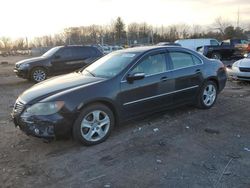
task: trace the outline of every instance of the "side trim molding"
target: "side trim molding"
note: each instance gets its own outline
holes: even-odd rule
[[[182,89],[167,93],[162,94],[149,97],[144,98],[129,102],[123,104],[123,106],[124,106],[140,102],[156,98],[172,94],[188,90],[192,89],[197,88],[200,86],[198,85],[194,85],[196,86],[192,86],[187,88]]]

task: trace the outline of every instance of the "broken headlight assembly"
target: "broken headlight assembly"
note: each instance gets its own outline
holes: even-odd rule
[[[29,107],[22,113],[21,117],[25,117],[35,115],[39,116],[39,115],[43,116],[44,115],[51,115],[56,113],[64,106],[64,102],[62,101],[56,101],[54,102],[45,102],[37,103]]]

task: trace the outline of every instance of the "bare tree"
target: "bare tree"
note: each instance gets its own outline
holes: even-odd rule
[[[13,45],[12,49],[17,50],[25,50],[23,49],[27,48],[27,43],[26,45],[25,39],[21,38],[18,39],[14,41],[13,40]]]
[[[175,25],[177,33],[178,33],[178,37],[183,38],[188,38],[190,33],[190,26],[186,24],[182,23],[184,24],[179,24]]]
[[[133,44],[135,41],[136,43],[139,37],[138,34],[139,36],[139,24],[137,23],[133,23],[129,24],[127,28],[127,32],[129,44]]]
[[[180,38],[199,38],[203,37],[208,38],[215,38],[219,40],[236,37],[241,38],[246,38],[250,33],[250,25],[246,26],[243,28],[238,27],[234,28],[228,21],[220,17],[217,17],[212,27],[204,27],[197,25],[190,26],[186,24],[181,24],[166,26],[154,27],[146,23],[129,23],[126,29],[125,24],[119,16],[118,18],[107,25],[95,25],[75,27],[65,28],[63,31],[52,36],[49,35],[35,38],[29,42],[29,47],[49,47],[68,44],[99,44],[97,43],[113,45],[116,44],[122,45],[127,43],[132,46],[136,40],[140,44],[145,44],[156,43],[162,41],[167,41],[172,42]],[[7,37],[2,37],[0,40],[0,50],[8,51],[22,49],[27,49],[27,42],[22,38],[16,40],[12,40]]]
[[[6,37],[2,37],[1,39],[0,37],[1,44],[2,42],[3,49],[7,51],[11,49],[12,47],[12,42],[10,38]]]
[[[227,27],[233,24],[230,24],[230,22],[226,20],[221,17],[219,17],[215,19],[214,26],[216,26],[212,29],[219,30],[222,35],[225,35],[225,32],[224,32]]]

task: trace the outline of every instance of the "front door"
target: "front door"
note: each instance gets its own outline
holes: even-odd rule
[[[63,48],[56,52],[52,58],[51,62],[52,66],[53,73],[56,74],[65,73],[70,72],[74,70],[74,65],[71,63],[74,63],[75,59],[73,57],[72,50],[69,48]]]
[[[164,50],[159,52],[155,52],[147,55],[138,62],[128,73],[124,78],[121,83],[121,89],[120,100],[122,108],[122,114],[124,118],[128,118],[132,116],[139,115],[146,112],[150,112],[160,108],[164,106],[172,105],[172,93],[174,89],[174,82],[171,72],[168,72],[169,67],[166,60],[166,54]],[[145,77],[140,80],[136,80],[131,83],[126,80],[126,76],[131,75],[137,73],[144,73]]]

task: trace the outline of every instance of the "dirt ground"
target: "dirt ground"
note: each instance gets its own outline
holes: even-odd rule
[[[15,77],[12,70],[14,62],[25,57],[18,57],[6,60],[10,64],[0,66],[0,187],[130,187],[218,187],[250,187],[250,87],[249,83],[234,82],[229,81],[223,92],[219,96],[216,104],[211,110],[200,110],[190,106],[186,106],[153,115],[116,128],[109,139],[104,143],[90,147],[81,146],[72,140],[61,140],[45,143],[39,139],[27,136],[17,129],[11,121],[10,114],[14,103],[18,95],[33,84]],[[5,60],[0,59],[0,63]]]

